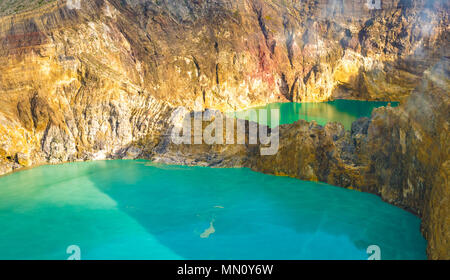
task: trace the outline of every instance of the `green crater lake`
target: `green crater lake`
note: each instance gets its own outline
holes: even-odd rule
[[[258,122],[259,120],[258,115],[253,115],[249,113],[251,110],[266,109],[267,111],[267,121],[262,120],[259,122],[270,126],[271,116],[270,114],[272,109],[278,109],[280,113],[279,124],[288,124],[293,123],[301,119],[309,122],[314,121],[323,126],[330,122],[339,122],[343,124],[346,130],[350,130],[353,122],[362,117],[370,117],[373,109],[380,107],[387,106],[390,102],[392,107],[398,106],[399,102],[368,101],[348,100],[334,100],[334,101],[314,103],[273,103],[265,106],[257,107],[246,110],[234,112],[229,114],[238,118]]]
[[[408,212],[383,202],[377,196],[336,187],[321,183],[306,182],[291,178],[266,175],[243,168],[225,169],[160,165],[147,161],[118,160],[114,161],[84,162],[50,166],[43,166],[0,177],[0,259],[66,259],[71,255],[65,252],[70,245],[80,246],[81,259],[296,259],[368,259],[367,248],[372,245],[380,246],[382,259],[426,259],[426,242],[420,232],[420,219]]]

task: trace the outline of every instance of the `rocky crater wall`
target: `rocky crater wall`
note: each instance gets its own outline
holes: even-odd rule
[[[30,0],[30,9],[20,9],[5,0],[0,8],[0,175],[32,165],[80,160],[126,158],[150,158],[161,161],[218,166],[247,166],[259,171],[311,180],[317,180],[379,194],[387,201],[414,212],[423,218],[423,231],[429,242],[429,258],[449,258],[448,169],[448,75],[449,9],[447,1],[382,1],[382,10],[371,10],[361,1],[324,1],[238,0],[234,1],[116,0],[83,0],[79,9],[67,5],[67,1],[45,1],[38,7]],[[350,133],[337,124],[321,127],[313,123],[300,122],[281,127],[280,152],[272,157],[260,158],[258,146],[175,146],[166,140],[172,125],[172,112],[182,105],[188,112],[212,109],[228,111],[275,102],[327,101],[336,98],[401,101],[402,105],[399,109],[385,108],[376,110],[371,119],[358,121]]]

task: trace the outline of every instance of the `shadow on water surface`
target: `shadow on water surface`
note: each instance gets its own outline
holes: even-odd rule
[[[97,188],[116,201],[119,209],[134,219],[162,244],[183,258],[192,259],[367,259],[366,248],[370,245],[380,245],[386,259],[423,258],[417,245],[425,251],[425,245],[419,231],[420,222],[418,218],[400,209],[382,202],[377,196],[343,189],[319,183],[306,182],[294,179],[260,174],[247,169],[219,169],[196,167],[162,166],[143,161],[117,161],[108,163],[108,171],[89,177]]]
[[[367,259],[366,248],[370,245],[380,245],[383,259],[426,259],[425,251],[426,243],[420,234],[420,219],[407,212],[383,202],[376,196],[343,189],[319,183],[304,182],[296,179],[265,175],[246,169],[222,169],[160,165],[146,161],[117,161],[74,163],[55,166],[44,166],[0,178],[0,259],[67,259],[65,249],[72,244],[80,246],[83,259]]]

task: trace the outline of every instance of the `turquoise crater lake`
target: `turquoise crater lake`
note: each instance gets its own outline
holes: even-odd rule
[[[380,107],[386,106],[390,103],[392,107],[398,106],[399,102],[369,101],[347,100],[334,100],[334,101],[314,103],[273,103],[265,106],[257,107],[246,110],[229,113],[230,116],[234,116],[240,119],[244,119],[258,122],[259,120],[258,116],[249,114],[250,110],[267,109],[267,121],[261,121],[262,124],[270,125],[271,123],[270,113],[272,109],[278,109],[280,113],[280,124],[288,124],[293,123],[301,119],[308,121],[315,121],[320,125],[325,125],[330,122],[339,122],[343,124],[346,130],[350,130],[353,122],[362,117],[370,117],[373,109]]]
[[[43,166],[19,172],[0,178],[0,259],[68,259],[66,249],[72,244],[81,248],[81,259],[368,259],[366,248],[371,245],[379,245],[382,259],[426,259],[426,242],[420,234],[420,220],[412,214],[383,202],[377,196],[331,186],[326,184],[300,181],[296,179],[260,174],[244,168],[224,169],[159,165],[148,161],[112,161],[84,162],[50,166]]]

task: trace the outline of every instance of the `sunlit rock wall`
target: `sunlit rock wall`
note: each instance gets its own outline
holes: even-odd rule
[[[448,200],[438,201],[443,196],[448,199],[448,118],[442,111],[448,100],[448,84],[439,88],[437,80],[407,99],[423,80],[433,80],[429,75],[442,57],[448,57],[449,30],[448,1],[381,1],[381,9],[370,9],[366,1],[224,0],[207,1],[143,0],[80,0],[80,6],[64,1],[8,1],[0,3],[0,175],[27,166],[76,160],[112,158],[142,158],[171,156],[174,162],[241,166],[246,165],[261,171],[311,180],[317,180],[377,193],[390,202],[411,210],[424,217],[424,232],[430,242],[429,257],[448,257]],[[173,110],[181,105],[190,110],[217,109],[227,111],[275,102],[300,101],[323,101],[335,98],[403,101],[401,109],[378,109],[369,124],[359,121],[352,136],[336,124],[323,127],[302,122],[283,128],[284,141],[276,157],[255,162],[255,147],[199,147],[180,151],[164,142]]]
[[[402,100],[416,87],[424,70],[441,57],[448,41],[448,5],[446,1],[382,1],[382,9],[369,9],[365,1],[263,1],[259,0],[215,1],[150,1],[82,0],[78,6],[72,1],[45,1],[38,5],[30,0],[30,5],[19,8],[4,1],[0,21],[0,129],[2,133],[0,147],[7,170],[26,164],[119,156],[134,143],[156,138],[170,109],[181,105],[191,110],[212,108],[226,111],[274,102],[295,101],[321,101],[337,98],[351,98],[369,100]],[[18,11],[12,15],[11,7]]]

